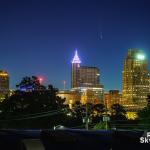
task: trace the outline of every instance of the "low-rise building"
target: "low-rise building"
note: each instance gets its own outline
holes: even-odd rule
[[[105,93],[104,96],[104,102],[108,110],[109,109],[110,110],[112,105],[117,103],[120,104],[121,104],[121,102],[122,94],[118,92],[120,91],[118,90],[110,90],[110,91]]]

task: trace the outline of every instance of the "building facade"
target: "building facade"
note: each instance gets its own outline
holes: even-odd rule
[[[147,103],[146,99],[148,94],[149,94],[149,77],[148,62],[146,57],[143,51],[135,49],[130,49],[129,48],[128,53],[124,61],[124,65],[122,73],[122,105],[124,105],[127,109],[134,110],[136,111],[145,107]]]
[[[75,52],[75,55],[72,61],[71,76],[71,88],[75,88],[79,87],[79,77],[80,79],[79,70],[81,61],[78,56],[77,49]]]
[[[5,98],[6,95],[9,94],[9,76],[7,72],[2,70],[0,70],[0,101],[2,102]]]
[[[96,67],[81,66],[79,69],[79,76],[80,74],[79,79],[79,86],[82,87],[98,87],[100,86],[99,81],[99,75],[100,77],[99,69]]]
[[[99,79],[100,73],[99,69],[97,67],[81,66],[81,61],[79,57],[78,58],[78,54],[76,50],[75,53],[75,55],[72,61],[72,67],[71,71],[72,69],[71,76],[71,87],[72,89],[76,88],[85,87],[100,87],[100,83]]]
[[[81,103],[85,103],[89,102],[93,103],[98,101],[99,100],[100,104],[103,100],[103,87],[100,83],[100,79],[99,81],[100,76],[100,72],[98,68],[96,67],[85,66],[81,66],[81,61],[78,55],[77,51],[76,49],[74,57],[72,61],[72,66],[71,71],[72,69],[71,76],[71,86],[72,90],[76,90],[80,91],[81,95]]]
[[[78,91],[65,90],[61,90],[57,93],[57,97],[58,96],[62,98],[65,98],[65,103],[63,104],[68,105],[69,105],[70,108],[72,108],[72,107],[75,103],[76,101],[80,101],[81,97],[81,93]]]
[[[109,92],[106,92],[104,95],[104,99],[106,107],[107,105],[108,110],[111,110],[111,106],[114,104],[119,103],[117,104],[121,104],[121,102],[122,94],[118,92],[120,91],[118,90],[109,90]]]

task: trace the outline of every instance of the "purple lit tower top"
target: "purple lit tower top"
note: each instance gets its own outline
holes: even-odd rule
[[[81,61],[78,55],[78,53],[76,49],[74,57],[72,61],[72,63],[79,63],[77,64],[81,63]]]
[[[76,49],[75,54],[72,60],[72,66],[71,71],[72,69],[71,76],[71,86],[72,90],[80,90],[91,89],[91,90],[99,92],[100,96],[101,94],[101,99],[103,99],[103,87],[100,83],[100,73],[99,68],[92,66],[83,66],[81,65],[81,61],[78,55],[78,53]]]

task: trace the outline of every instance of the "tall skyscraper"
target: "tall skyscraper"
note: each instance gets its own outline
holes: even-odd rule
[[[87,87],[100,87],[100,83],[99,79],[100,73],[98,68],[97,67],[81,66],[80,64],[81,62],[78,56],[77,49],[75,52],[75,55],[72,61],[72,80],[71,82],[72,88]]]
[[[148,63],[147,59],[143,52],[143,51],[135,49],[130,49],[129,48],[128,53],[124,61],[124,66],[122,74],[122,103],[127,109],[136,110],[137,110],[141,109],[146,106],[147,102],[146,101],[147,95],[149,92],[149,78]]]
[[[72,71],[71,76],[72,74],[71,81],[71,86],[72,88],[76,88],[79,87],[79,77],[80,79],[79,74],[79,70],[81,61],[79,57],[78,56],[77,50],[76,49],[74,57],[72,61]]]
[[[2,70],[0,70],[0,101],[4,101],[2,100],[6,97],[4,96],[9,93],[9,76],[7,72]]]
[[[80,74],[79,82],[79,86],[82,87],[100,87],[99,76],[100,76],[99,69],[96,67],[82,66],[79,68],[79,76]]]
[[[95,99],[99,99],[103,100],[103,87],[100,83],[99,76],[100,78],[100,72],[98,68],[97,67],[81,66],[81,61],[78,55],[77,51],[76,49],[74,57],[72,61],[72,72],[71,74],[72,78],[71,83],[72,90],[77,90],[81,91],[82,94],[83,92],[83,103],[85,103],[91,101],[91,100],[84,100],[87,98],[84,97],[87,97],[89,99],[90,99],[89,96],[87,96],[87,94],[92,93],[92,99],[93,102],[97,100]]]

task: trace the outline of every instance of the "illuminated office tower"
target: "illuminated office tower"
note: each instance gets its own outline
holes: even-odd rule
[[[97,67],[81,66],[81,62],[78,56],[77,49],[75,52],[75,55],[72,61],[72,74],[71,72],[72,79],[71,84],[72,90],[77,90],[81,92],[81,102],[85,103],[88,102],[94,102],[92,103],[101,102],[98,100],[103,100],[103,85],[100,84],[100,79],[99,81],[100,73],[100,72],[98,68]],[[90,97],[91,95],[91,99]]]
[[[79,69],[79,74],[80,76],[79,81],[80,87],[98,87],[100,86],[99,81],[99,75],[100,77],[99,69],[96,67],[81,66]]]
[[[127,56],[124,61],[124,66],[122,74],[122,103],[127,109],[136,110],[142,109],[142,108],[146,106],[147,102],[146,101],[147,95],[149,92],[149,78],[148,63],[147,59],[143,52],[143,51],[135,49],[129,49],[128,52]]]
[[[105,99],[103,100],[105,100],[105,104],[106,104],[108,109],[110,110],[113,104],[118,104],[116,103],[120,104],[122,94],[118,92],[120,91],[118,90],[109,90],[109,92],[104,94]]]
[[[7,72],[2,70],[0,70],[0,101],[4,101],[2,100],[6,97],[4,96],[9,93],[9,76]]]
[[[80,65],[81,62],[78,56],[77,49],[75,52],[75,55],[72,61],[72,80],[71,82],[72,88],[87,87],[99,87],[100,85],[99,79],[100,73],[98,68],[97,67],[81,66]]]
[[[72,61],[72,71],[71,76],[72,74],[71,79],[71,86],[72,88],[76,88],[79,87],[79,70],[81,61],[80,60],[78,56],[77,50],[76,49],[74,57]]]

